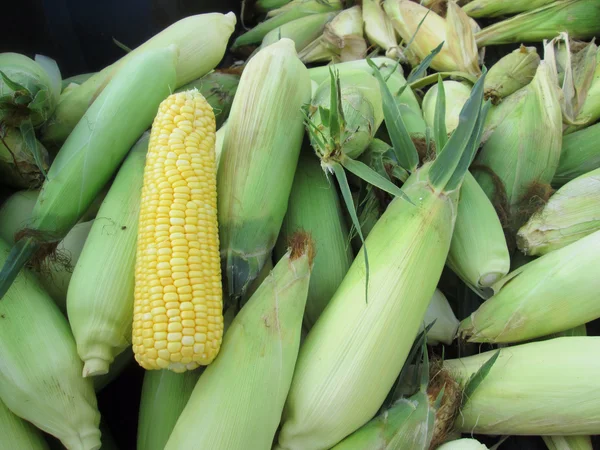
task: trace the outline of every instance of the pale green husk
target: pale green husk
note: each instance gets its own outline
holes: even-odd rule
[[[458,125],[460,111],[470,96],[471,90],[471,86],[465,83],[456,81],[447,80],[443,82],[446,101],[446,108],[445,121],[447,134],[451,134],[455,130]],[[434,124],[436,104],[439,87],[435,83],[427,92],[423,98],[422,106],[424,119],[429,127],[433,129]],[[490,76],[486,75],[486,82]]]
[[[423,320],[423,325],[419,328],[419,332],[423,331],[424,327],[433,323],[433,325],[427,334],[427,344],[431,345],[435,345],[439,343],[450,345],[454,339],[458,328],[459,323],[448,301],[442,292],[438,289],[436,289],[431,299]]]
[[[463,6],[463,10],[470,16],[476,18],[487,17],[508,16],[523,12],[526,12],[554,2],[557,0],[512,0],[508,1],[498,0],[473,0],[468,2]]]
[[[600,140],[600,123],[570,134],[563,136],[563,144],[559,164],[551,184],[556,186],[560,186],[579,176],[589,172],[600,167]]]
[[[286,211],[304,133],[302,106],[310,101],[311,85],[307,70],[297,57],[293,41],[284,38],[258,52],[249,62],[243,72],[227,125],[219,163],[217,182],[221,254],[230,297],[240,297],[260,271],[276,242]]]
[[[35,189],[40,187],[44,180],[44,172],[47,172],[49,165],[49,158],[47,150],[40,142],[36,141],[41,159],[43,172],[37,164],[31,150],[27,145],[21,133],[16,129],[8,128],[5,134],[0,134],[0,179],[3,184],[15,188]]]
[[[527,255],[542,255],[566,246],[600,229],[600,168],[599,168],[570,181],[553,194],[541,210],[537,211],[519,231],[517,235],[517,243],[520,250]]]
[[[583,435],[581,436],[542,436],[548,450],[593,450],[593,447],[590,436]]]
[[[590,85],[577,116],[575,119],[575,124],[570,126],[565,129],[565,134],[568,134],[592,124],[600,119],[600,51],[599,49],[596,57],[597,61],[595,71]]]
[[[600,411],[597,407],[600,375],[600,337],[565,337],[524,344],[500,349],[498,358],[484,380],[470,397],[457,419],[456,426],[464,433],[503,435],[570,435],[597,434],[600,430]],[[465,383],[497,350],[473,356],[444,361],[444,366],[460,383]],[[574,408],[564,408],[565,399],[578,407]]]
[[[82,364],[77,355],[76,346],[67,321],[58,308],[28,271],[22,270],[0,303],[0,375],[0,398],[13,413],[29,421],[39,428],[60,439],[69,450],[96,450],[100,448],[99,414],[91,381],[81,378]],[[5,262],[9,249],[8,245],[0,240],[0,261]]]
[[[325,13],[313,14],[288,22],[272,30],[262,38],[261,49],[277,41],[282,38],[288,38],[294,41],[298,53],[321,35],[326,24],[330,22],[339,12],[323,12]]]
[[[303,313],[309,286],[313,251],[311,242],[304,237],[297,236],[291,250],[284,256],[250,299],[236,316],[225,334],[219,355],[212,364],[207,367],[196,385],[188,402],[176,424],[165,450],[195,449],[220,450],[247,450],[249,445],[258,449],[271,448],[291,381],[299,348]]]
[[[77,345],[78,353],[84,363],[83,377],[106,374],[114,358],[131,344],[131,332],[133,309],[134,274],[137,233],[144,168],[149,137],[147,132],[133,147],[120,169],[98,213],[74,270],[67,296],[67,308],[69,319]]]
[[[170,85],[171,91],[206,74],[216,67],[223,57],[229,38],[233,32],[236,24],[236,15],[231,12],[226,14],[214,13],[200,14],[183,18],[160,32],[113,64],[95,74],[79,86],[62,95],[54,115],[50,118],[43,131],[42,142],[60,146],[66,139],[95,100],[113,78],[126,67],[132,59],[145,52],[163,49],[175,44],[178,50],[176,61],[176,79]],[[134,105],[144,98],[144,94],[139,94],[137,101],[129,101],[129,111],[135,110]],[[161,68],[161,63],[156,63],[154,68],[146,69],[148,73],[156,75],[157,69]],[[157,77],[154,84],[161,85],[162,81]],[[143,90],[149,92],[157,90],[148,87]]]
[[[461,323],[458,333],[472,342],[485,342],[502,343],[522,341],[565,330],[600,317],[600,305],[597,300],[600,284],[597,269],[600,259],[600,231],[596,231],[572,244],[544,255],[518,268],[493,286],[495,295],[485,302],[473,313]]]
[[[183,373],[175,373],[169,370],[145,371],[140,404],[137,438],[137,450],[164,450],[166,444],[181,413],[184,409],[201,374],[203,368]]]
[[[48,446],[40,431],[36,429],[33,425],[13,414],[4,403],[0,399],[0,436],[2,436],[2,444],[3,448],[14,450],[48,450]]]
[[[448,442],[440,446],[437,450],[486,450],[489,448],[475,439],[467,438],[462,438],[464,439],[459,439]]]
[[[385,13],[381,4],[381,0],[362,0],[362,11],[365,34],[371,43],[381,47],[385,52],[386,56],[396,60],[401,60],[405,59],[401,49],[400,49],[397,36],[389,17]]]
[[[520,48],[506,55],[496,62],[490,69],[487,75],[485,88],[486,98],[490,98],[495,103],[506,97],[529,84],[534,77],[540,62],[540,58],[535,47],[527,47],[521,44]]]
[[[297,230],[304,230],[310,234],[315,243],[316,253],[303,323],[308,330],[312,327],[344,278],[353,260],[348,231],[343,215],[335,184],[323,173],[318,160],[310,149],[305,149],[300,158],[289,200],[287,213],[283,223],[275,254],[279,258],[285,253],[289,240]]]

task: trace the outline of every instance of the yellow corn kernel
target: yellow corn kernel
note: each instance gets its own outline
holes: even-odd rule
[[[198,91],[194,90],[171,95],[161,103],[152,127],[145,169],[136,258],[135,283],[135,312],[132,331],[133,350],[138,363],[147,370],[169,369],[178,373],[211,363],[219,351],[223,327],[222,299],[216,202],[215,122],[211,107]],[[198,326],[214,331],[208,335],[195,333]]]

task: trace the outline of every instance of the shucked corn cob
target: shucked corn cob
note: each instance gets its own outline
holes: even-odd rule
[[[223,332],[222,295],[217,218],[215,143],[215,120],[211,107],[197,90],[170,95],[160,106],[152,127],[144,175],[140,213],[135,274],[135,298],[133,324],[133,346],[136,359],[145,369],[169,369],[180,373],[212,362],[219,350]]]

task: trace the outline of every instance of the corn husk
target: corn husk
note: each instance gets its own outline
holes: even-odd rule
[[[144,168],[149,137],[147,132],[133,147],[120,169],[98,213],[74,270],[68,291],[67,308],[70,323],[77,345],[78,354],[84,363],[83,377],[107,374],[114,357],[131,345],[131,328],[132,324],[136,242]],[[96,281],[90,284],[90,278]]]
[[[217,129],[221,127],[228,117],[235,94],[236,93],[240,78],[239,74],[216,70],[184,85],[176,90],[176,92],[184,92],[195,88],[203,95],[212,108],[215,118]]]
[[[377,130],[383,121],[382,99],[376,79],[366,71],[358,70],[339,72],[339,84],[326,79],[321,83],[311,101],[308,111],[308,130],[315,129],[319,132],[309,134],[312,145],[325,167],[333,161],[346,157],[354,159],[361,155],[371,142]],[[340,109],[342,118],[339,122],[339,127],[335,126],[330,116],[334,106]],[[332,104],[337,100],[331,97],[339,97],[336,105]]]
[[[430,345],[436,345],[442,343],[450,345],[454,339],[459,323],[448,301],[442,292],[438,289],[436,289],[431,299],[423,321],[424,325],[427,326],[433,323],[433,325],[427,333],[427,343]],[[423,331],[424,327],[422,324],[418,332]]]
[[[220,157],[217,180],[218,198],[218,216],[220,233],[221,253],[230,297],[237,297],[242,295],[252,281],[257,276],[274,246],[284,218],[303,137],[303,119],[301,107],[310,101],[311,85],[307,70],[297,57],[293,41],[284,38],[258,52],[246,65],[233,103]]]
[[[397,60],[403,60],[405,59],[402,51],[399,46],[395,31],[389,18],[385,13],[381,4],[381,0],[363,0],[362,5],[362,13],[364,25],[364,31],[366,36],[371,43],[378,46],[384,50],[387,57]]]
[[[226,332],[218,358],[206,368],[196,385],[188,402],[176,424],[165,450],[191,449],[224,450],[247,449],[249,444],[258,449],[271,448],[291,381],[298,352],[303,313],[308,291],[314,249],[307,235],[300,233],[294,237],[289,251],[277,264],[271,273],[237,315]]]
[[[489,448],[475,439],[468,438],[464,438],[447,442],[436,449],[439,450],[486,450]]]
[[[90,72],[88,73],[84,73],[76,75],[63,79],[61,83],[61,90],[63,93],[65,89],[71,85],[77,85],[77,86],[82,84],[94,75],[95,75],[95,72]]]
[[[515,232],[528,218],[527,206],[537,187],[549,185],[558,166],[562,144],[562,116],[555,73],[546,61],[542,61],[532,82],[527,86],[508,97],[506,101],[497,106],[495,114],[504,115],[503,119],[496,127],[475,159],[474,176],[491,200],[504,197],[502,207],[508,210],[508,226]],[[508,100],[515,95],[516,102]],[[490,177],[490,171],[495,175]]]
[[[557,0],[515,0],[509,1],[487,0],[472,0],[467,2],[462,8],[470,17],[478,18],[487,17],[494,17],[515,15],[516,14],[533,10],[554,2]]]
[[[66,139],[98,96],[110,82],[129,62],[140,54],[149,51],[153,51],[175,45],[179,51],[176,61],[176,82],[172,82],[171,93],[176,87],[180,87],[206,74],[216,67],[223,57],[229,38],[233,32],[236,24],[236,15],[231,12],[224,15],[219,13],[200,14],[183,18],[165,29],[114,63],[91,77],[78,87],[62,95],[55,112],[44,128],[41,139],[46,144],[60,146]]]
[[[12,127],[22,128],[27,122],[29,129],[40,126],[50,117],[57,105],[61,89],[61,77],[59,69],[55,61],[50,58],[37,54],[34,61],[21,53],[6,53],[0,53],[0,122]]]
[[[2,446],[7,449],[22,450],[48,450],[48,446],[40,431],[36,429],[33,425],[13,414],[4,403],[0,399],[0,436],[2,436]]]
[[[47,171],[49,166],[49,156],[47,151],[41,143],[36,140],[37,151],[39,154],[37,162],[32,150],[30,149],[22,135],[17,129],[10,128],[3,130],[0,127],[0,179],[2,184],[12,188],[23,189],[36,189],[40,187],[44,180],[44,175]],[[37,165],[39,160],[41,166]]]
[[[600,4],[595,0],[562,0],[553,2],[535,9],[496,23],[485,28],[474,36],[478,47],[501,44],[531,42],[539,42],[545,39],[551,39],[561,32],[567,32],[573,39],[589,39],[600,33]],[[505,2],[510,5],[515,2]],[[573,20],[576,16],[577,20]]]
[[[582,175],[600,167],[600,146],[596,144],[600,138],[600,124],[596,124],[589,127],[568,135],[563,136],[563,141],[559,164],[552,182],[552,186],[560,186]]]
[[[520,48],[506,55],[496,62],[490,69],[486,77],[485,95],[495,103],[499,103],[504,98],[529,84],[534,77],[540,62],[540,58],[535,47],[527,47],[521,44]]]
[[[367,45],[363,36],[363,29],[362,10],[358,5],[344,10],[335,16],[331,22],[327,23],[324,28],[323,34],[310,43],[300,51],[298,55],[302,62],[307,63],[330,61],[335,63],[362,59],[366,56],[367,50]]]
[[[432,60],[431,67],[438,71],[463,72],[478,77],[481,73],[478,62],[478,54],[471,22],[468,17],[456,3],[449,1],[446,19],[427,8],[409,0],[384,0],[384,9],[398,34],[407,44],[415,36],[409,47],[404,52],[412,63],[421,61],[443,42],[445,42],[441,50]]]
[[[33,211],[31,224],[12,248],[9,259],[0,272],[0,299],[22,266],[35,255],[52,249],[52,244],[61,240],[90,206],[114,173],[131,147],[151,123],[161,101],[167,97],[175,84],[175,67],[177,48],[172,47],[152,50],[136,55],[118,73],[93,103],[58,153],[49,171]],[[135,115],[131,112],[135,106]]]
[[[267,33],[263,39],[260,48],[263,48],[277,41],[282,38],[288,38],[294,41],[298,53],[320,36],[323,32],[325,26],[335,18],[338,12],[323,12],[325,13],[314,14],[291,21],[276,28]]]
[[[458,125],[459,119],[459,113],[471,94],[471,86],[461,82],[447,80],[443,82],[446,101],[446,108],[445,121],[447,133],[450,134],[455,130]],[[433,129],[434,124],[436,104],[439,87],[435,83],[427,92],[424,97],[422,106],[424,119],[429,127]],[[489,75],[486,75],[487,82]]]
[[[519,231],[517,235],[517,243],[520,250],[527,255],[542,255],[564,247],[600,229],[600,169],[596,169],[573,180],[566,184],[555,193],[551,197],[541,210],[537,211]]]
[[[77,355],[75,343],[66,319],[30,273],[25,270],[20,273],[0,303],[0,361],[0,399],[14,414],[25,419],[44,431],[58,438],[70,450],[96,450],[100,448],[99,414],[91,381],[81,378],[82,364]],[[0,261],[6,261],[9,246],[0,240]]]
[[[583,128],[592,124],[600,119],[600,49],[596,55],[596,65],[592,80],[586,93],[585,98],[580,100],[580,108],[573,124],[565,129],[565,134],[568,134]]]
[[[137,438],[137,450],[164,450],[166,444],[181,413],[184,409],[203,370],[203,368],[183,373],[175,373],[169,370],[145,371],[140,404],[139,420]]]
[[[405,362],[440,277],[450,245],[460,185],[474,151],[483,119],[480,115],[483,95],[483,80],[474,88],[472,97],[463,110],[463,121],[436,161],[428,163],[411,175],[402,188],[403,192],[414,204],[399,196],[394,198],[369,235],[337,291],[309,333],[301,349],[283,415],[278,444],[280,449],[329,448],[368,422],[381,406]],[[377,77],[386,99],[386,127],[394,129],[397,111],[383,77],[377,72]],[[414,145],[412,149],[396,149],[408,159],[419,159]],[[402,139],[411,142],[407,133],[396,130],[402,135]],[[369,252],[367,271],[365,249]]]
[[[353,258],[352,250],[350,246],[347,226],[344,219],[336,188],[332,181],[327,179],[321,168],[318,160],[308,148],[300,157],[289,201],[287,213],[283,223],[275,254],[280,257],[284,254],[290,238],[300,229],[309,233],[315,242],[316,255],[314,261],[314,268],[310,283],[306,308],[304,316],[304,326],[309,330],[316,321],[337,289],[348,270]]]
[[[220,160],[222,152],[224,139],[227,128],[227,121],[217,130],[215,137],[215,156],[217,169],[219,166]]]
[[[256,0],[255,6],[258,10],[262,12],[266,12],[283,7],[292,0]]]
[[[590,436],[584,436],[541,436],[549,450],[594,450]]]
[[[600,430],[600,414],[595,396],[600,375],[600,337],[564,337],[499,349],[499,356],[484,380],[470,397],[456,421],[456,426],[464,433],[503,435],[566,435],[597,434]],[[466,382],[497,350],[473,356],[444,361],[444,366],[461,384]],[[563,408],[565,398],[577,405],[577,408]]]
[[[235,48],[259,43],[271,31],[291,21],[315,14],[333,12],[342,10],[343,6],[340,0],[293,0],[279,8],[269,11],[266,20],[240,36],[236,39],[232,47]]]
[[[459,334],[471,342],[485,342],[500,343],[517,342],[538,337],[565,330],[600,317],[600,306],[597,301],[597,293],[600,288],[600,282],[596,269],[600,260],[600,231],[596,231],[572,244],[544,255],[520,267],[492,286],[495,295],[482,304],[474,313],[460,323]]]
[[[426,127],[420,105],[413,91],[408,85],[400,95],[397,95],[401,88],[407,83],[402,71],[402,67],[395,61],[389,58],[377,57],[372,59],[383,75],[386,79],[386,83],[393,95],[397,105],[401,111],[403,120],[407,129],[413,140],[425,140]],[[368,64],[364,59],[327,66],[314,67],[308,70],[312,80],[320,84],[330,78],[330,69],[339,70],[340,75],[343,76],[344,72],[350,72],[358,69],[373,74],[373,70]]]

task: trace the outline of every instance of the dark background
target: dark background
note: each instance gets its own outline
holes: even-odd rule
[[[18,0],[14,2],[4,1],[2,7],[2,22],[0,26],[0,52],[9,51],[23,53],[31,57],[38,53],[57,60],[63,79],[78,74],[98,71],[123,56],[124,51],[113,42],[113,37],[130,48],[134,48],[179,19],[191,15],[210,12],[235,12],[238,20],[235,34],[240,34],[242,29],[240,21],[241,0],[38,0]],[[103,422],[111,432],[121,450],[135,450],[139,403],[144,372],[133,360],[120,376],[99,393],[98,400]],[[501,446],[499,450],[545,450],[546,447],[540,437],[512,437]],[[496,58],[514,49],[508,48],[489,48],[486,57],[486,65],[490,66]],[[596,321],[588,329],[588,334],[599,335],[600,322]],[[230,54],[226,54],[221,66],[227,66],[236,59]],[[496,443],[498,438],[477,437],[490,446]],[[565,408],[578,406],[564,404]],[[595,441],[595,448],[600,448]]]

